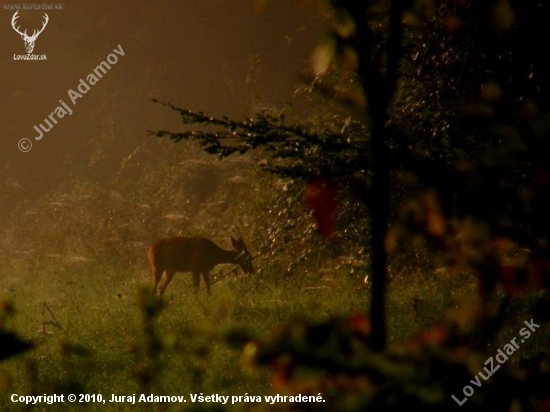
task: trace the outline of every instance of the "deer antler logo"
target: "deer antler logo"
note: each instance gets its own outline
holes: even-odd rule
[[[41,29],[39,30],[34,30],[32,36],[28,36],[26,32],[21,32],[18,27],[15,26],[16,20],[19,16],[18,15],[18,11],[16,11],[13,16],[11,22],[13,28],[16,32],[20,34],[25,43],[25,47],[28,54],[32,53],[34,48],[36,39],[46,26],[49,20],[48,14],[44,13],[45,20]]]

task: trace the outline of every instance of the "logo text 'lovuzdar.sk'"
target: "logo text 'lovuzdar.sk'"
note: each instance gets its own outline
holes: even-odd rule
[[[114,53],[110,53],[106,58],[107,62],[103,61],[89,74],[86,77],[86,81],[81,78],[77,87],[79,93],[71,89],[69,89],[67,93],[74,107],[76,103],[76,99],[81,98],[90,90],[91,86],[95,85],[112,66],[118,62],[117,53],[120,57],[125,55],[120,44],[119,43],[118,48],[113,49]],[[66,115],[72,115],[73,112],[69,106],[62,100],[60,100],[61,105],[56,108],[50,115],[45,118],[43,124],[39,124],[38,128],[35,124],[33,127],[38,132],[38,136],[35,137],[35,140],[40,140],[43,138],[44,134],[50,131],[58,121],[56,120],[62,118]]]

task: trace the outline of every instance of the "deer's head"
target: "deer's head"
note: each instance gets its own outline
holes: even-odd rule
[[[32,53],[35,45],[35,42],[40,33],[43,31],[49,20],[48,14],[44,13],[45,20],[41,29],[39,30],[34,30],[32,35],[28,36],[26,32],[21,32],[17,26],[16,28],[16,20],[19,16],[18,15],[18,10],[13,15],[11,23],[13,28],[16,32],[20,34],[25,43],[25,47],[28,54]]]
[[[254,270],[252,263],[252,257],[245,244],[241,237],[237,241],[231,236],[231,241],[234,248],[239,252],[235,260],[235,261],[242,269],[245,273],[249,274],[253,272]]]

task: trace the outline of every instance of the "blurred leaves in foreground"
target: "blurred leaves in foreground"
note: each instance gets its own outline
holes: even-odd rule
[[[27,351],[34,346],[30,343],[25,341],[20,338],[14,333],[8,330],[8,326],[7,324],[9,317],[13,314],[14,309],[11,303],[3,300],[0,304],[0,361]]]

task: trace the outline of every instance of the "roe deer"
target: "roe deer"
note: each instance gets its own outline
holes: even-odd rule
[[[206,286],[207,292],[210,296],[210,282],[209,273],[217,264],[230,263],[238,264],[246,274],[253,272],[252,258],[242,239],[235,240],[232,236],[231,241],[235,250],[226,250],[221,248],[208,239],[195,237],[173,237],[158,240],[151,246],[147,254],[148,259],[151,265],[153,277],[153,294],[155,294],[160,282],[160,300],[162,300],[165,291],[176,272],[191,272],[193,276],[193,283],[195,295],[199,290],[200,279],[201,273]]]

